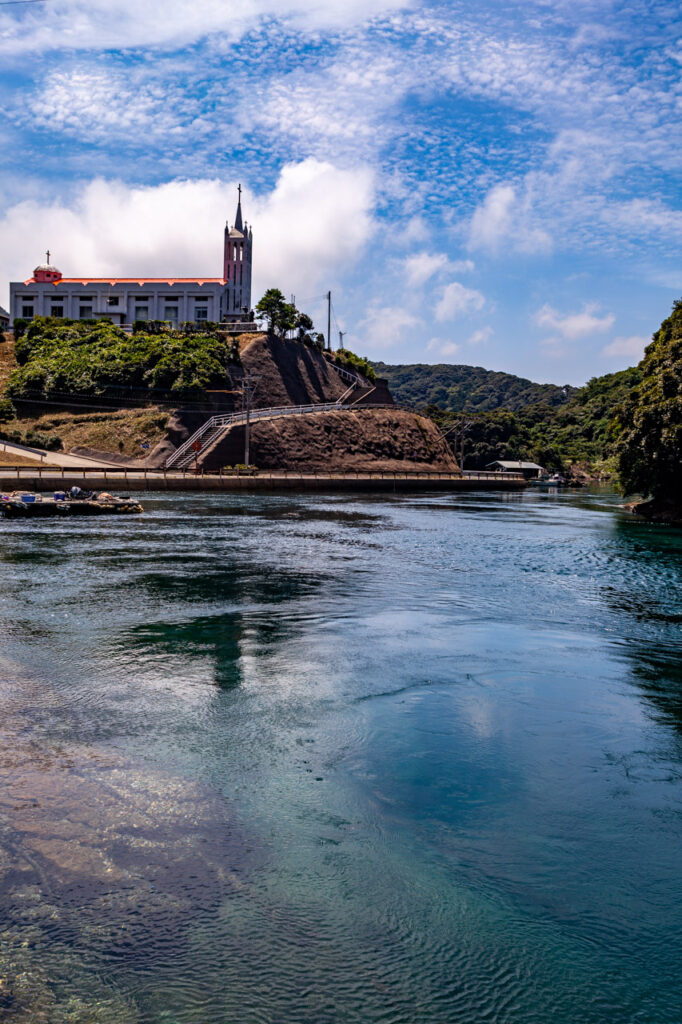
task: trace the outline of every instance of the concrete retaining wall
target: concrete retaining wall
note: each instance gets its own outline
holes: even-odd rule
[[[510,474],[482,474],[461,476],[442,474],[260,474],[256,476],[195,475],[169,472],[165,473],[136,471],[92,470],[85,472],[75,469],[37,471],[28,467],[24,470],[0,469],[0,490],[7,492],[15,489],[42,492],[66,490],[75,484],[86,489],[121,492],[169,491],[214,492],[299,492],[399,492],[502,490],[522,490],[528,485],[521,476]]]

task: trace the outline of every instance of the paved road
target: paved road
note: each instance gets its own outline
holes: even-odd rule
[[[35,460],[37,465],[46,462],[54,466],[69,468],[81,468],[85,467],[96,468],[112,468],[120,464],[112,462],[99,461],[82,456],[75,456],[60,452],[46,451],[21,445],[6,441],[0,441],[0,450],[4,451],[9,454],[15,454],[24,458]]]

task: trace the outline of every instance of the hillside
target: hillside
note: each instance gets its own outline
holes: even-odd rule
[[[497,459],[531,459],[550,469],[564,469],[572,464],[583,463],[593,466],[614,455],[614,445],[610,435],[610,428],[617,409],[640,379],[640,370],[636,367],[592,379],[582,388],[574,391],[569,400],[556,408],[541,402],[515,410],[501,409],[464,415],[449,413],[430,405],[427,410],[446,432],[454,423],[465,422],[465,468],[478,469]]]
[[[482,412],[503,408],[515,411],[532,404],[542,403],[551,407],[557,407],[568,401],[578,390],[568,385],[540,384],[504,372],[487,370],[481,367],[451,364],[402,364],[396,365],[374,362],[373,366],[377,374],[388,379],[388,385],[397,402],[420,408],[433,404],[448,412]]]
[[[253,461],[259,468],[314,472],[353,472],[456,471],[457,467],[449,450],[433,422],[429,418],[405,411],[388,408],[351,411],[331,411],[277,419],[256,421],[252,424],[250,444]],[[198,462],[208,470],[242,462],[244,449],[244,426],[234,426],[203,454]]]

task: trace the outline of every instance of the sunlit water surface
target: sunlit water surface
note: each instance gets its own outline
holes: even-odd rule
[[[136,520],[0,523],[0,1019],[23,1024],[190,1024],[436,1022],[519,1024],[678,1024],[682,1018],[682,800],[682,671],[680,657],[682,534],[638,523],[619,511],[613,495],[519,495],[349,497],[145,496],[146,514]]]

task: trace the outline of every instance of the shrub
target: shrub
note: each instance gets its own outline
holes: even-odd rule
[[[375,382],[377,376],[372,364],[365,358],[359,356],[349,350],[345,349],[336,352],[335,357],[336,363],[349,370],[359,373],[371,382]]]
[[[14,418],[16,414],[16,410],[11,400],[4,398],[0,398],[0,423],[5,423]]]
[[[29,321],[23,318],[15,318],[13,325],[13,329],[14,333],[15,341],[20,339],[24,334],[29,323]]]
[[[166,390],[178,397],[190,397],[208,388],[224,385],[227,365],[237,362],[238,354],[233,342],[204,331],[185,335],[178,332],[150,333],[139,329],[130,336],[108,320],[86,322],[51,318],[40,318],[32,323],[16,348],[19,367],[10,377],[6,393],[13,398],[47,397],[51,395],[89,396],[115,394],[126,388]]]

